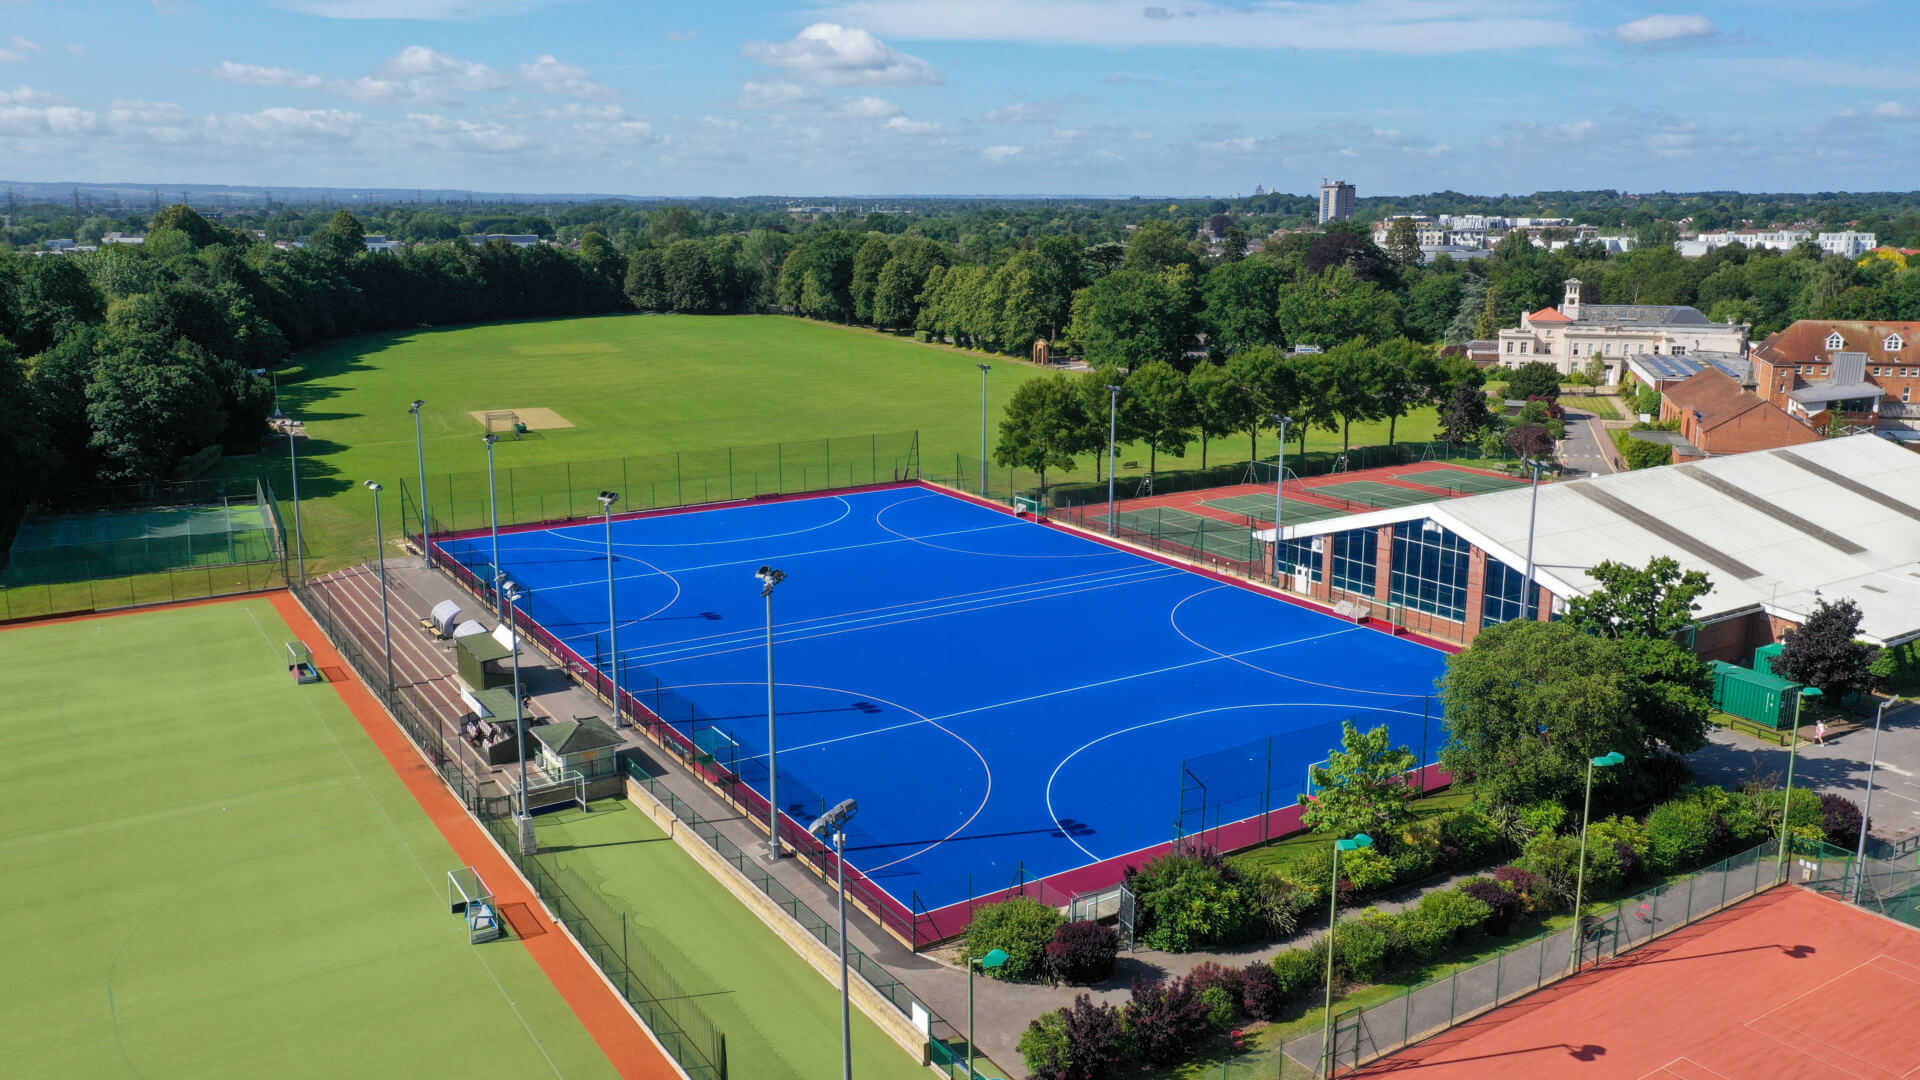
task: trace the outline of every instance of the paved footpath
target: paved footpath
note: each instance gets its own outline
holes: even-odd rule
[[[1892,842],[1920,832],[1920,707],[1904,703],[1886,709],[1873,779],[1872,835]],[[1842,795],[1861,805],[1865,799],[1868,762],[1873,744],[1873,717],[1868,715],[1861,728],[1829,739],[1825,747],[1810,742],[1812,724],[1802,724],[1803,739],[1794,768],[1794,784],[1806,784],[1821,792]],[[1771,778],[1777,783],[1784,779],[1788,761],[1787,749],[1717,727],[1710,734],[1710,746],[1688,757],[1699,781],[1732,788],[1750,780]]]

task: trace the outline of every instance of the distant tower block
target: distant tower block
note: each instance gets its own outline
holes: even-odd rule
[[[1350,219],[1354,215],[1356,206],[1356,187],[1343,180],[1328,181],[1324,179],[1320,191],[1319,223],[1324,224],[1330,221],[1341,221]]]

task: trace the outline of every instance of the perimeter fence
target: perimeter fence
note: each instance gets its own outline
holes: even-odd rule
[[[1737,904],[1784,881],[1777,841],[1770,840],[1697,871],[1591,911],[1574,924],[1501,948],[1492,958],[1440,979],[1409,987],[1401,995],[1375,1006],[1338,1013],[1333,1017],[1331,1056],[1320,1030],[1303,1033],[1281,1047],[1292,1066],[1316,1077],[1354,1069],[1603,962]],[[1814,845],[1794,844],[1793,855],[1823,857]]]
[[[538,464],[496,464],[496,468],[440,474],[426,478],[425,502],[435,538],[490,528],[496,504],[500,526],[565,522],[602,514],[599,493],[610,490],[621,494],[615,514],[837,489],[914,479],[919,475],[918,433],[911,431],[681,452]],[[400,479],[402,526],[416,544],[420,542],[420,482],[415,478]],[[496,458],[510,458],[512,443],[500,442],[493,447]]]
[[[675,1060],[695,1080],[726,1080],[728,1070],[725,1034],[649,947],[631,936],[626,912],[601,894],[553,854],[524,855],[519,850],[518,825],[511,813],[496,813],[482,819],[498,845],[529,880],[550,912],[566,927]]]
[[[1797,859],[1796,871],[1801,883],[1915,928],[1920,928],[1920,834],[1890,844],[1876,842],[1874,854],[1855,864],[1852,853],[1830,848],[1826,858],[1816,865]]]
[[[1408,772],[1409,782],[1424,791],[1446,739],[1442,703],[1436,695],[1382,700],[1379,704],[1331,709],[1276,705],[1279,711],[1325,715],[1333,717],[1180,762],[1178,814],[1173,823],[1174,844],[1198,843],[1217,851],[1239,850],[1299,831],[1298,820],[1302,797],[1312,794],[1309,766],[1300,763],[1298,748],[1303,745],[1328,754],[1341,748],[1345,722],[1352,722],[1362,733],[1385,723],[1393,731],[1393,744],[1416,752],[1416,764]],[[1310,764],[1325,765],[1325,757]]]
[[[46,495],[26,514],[8,548],[4,573],[0,573],[0,620],[35,618],[244,593],[280,587],[288,583],[286,538],[273,488],[263,475],[66,490]]]

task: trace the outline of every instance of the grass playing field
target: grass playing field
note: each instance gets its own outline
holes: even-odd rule
[[[589,813],[569,809],[536,818],[541,848],[629,913],[629,932],[655,954],[726,1034],[730,1074],[760,1080],[792,1080],[839,1075],[839,993],[640,811],[622,799],[595,803]],[[926,1073],[856,1009],[853,1015],[854,1056],[857,1076],[906,1079]]]
[[[0,779],[10,810],[0,822],[0,877],[8,886],[7,978],[0,980],[0,1071],[13,1076],[188,1078],[282,1076],[613,1077],[616,1072],[523,945],[510,939],[473,947],[447,906],[445,876],[456,856],[330,686],[295,686],[284,667],[283,643],[292,635],[268,601],[258,599],[0,631]]]
[[[926,469],[951,474],[955,454],[972,463],[979,453],[980,379],[975,363],[990,361],[989,417],[994,426],[1017,383],[1041,373],[1028,364],[837,326],[781,316],[641,316],[635,315],[495,324],[367,335],[328,343],[300,354],[301,381],[281,384],[281,405],[305,423],[310,438],[301,442],[303,518],[309,556],[325,567],[360,561],[370,555],[374,507],[363,480],[386,483],[385,520],[389,533],[399,530],[398,480],[417,488],[414,426],[407,407],[416,397],[426,399],[423,420],[429,474],[486,469],[482,424],[472,413],[535,407],[551,409],[574,425],[496,447],[499,467],[918,429]],[[282,499],[291,491],[283,450],[257,459],[228,462],[225,469],[242,472],[265,466]],[[1433,411],[1426,408],[1399,422],[1398,437],[1409,442],[1432,437]],[[1208,458],[1215,464],[1247,456],[1245,437],[1213,439]],[[1353,425],[1354,444],[1385,441],[1385,423]],[[1199,464],[1197,442],[1184,460],[1159,455],[1163,472]],[[1339,447],[1339,433],[1314,431],[1309,447]],[[1091,459],[1074,473],[1051,473],[1057,479],[1092,479]],[[1145,458],[1144,451],[1121,447],[1122,459]]]

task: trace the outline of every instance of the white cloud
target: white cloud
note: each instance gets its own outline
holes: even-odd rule
[[[64,104],[64,99],[32,89],[23,85],[12,91],[0,90],[0,105],[42,106]]]
[[[87,49],[85,45],[78,43],[69,43],[63,47],[68,54],[77,58],[84,58],[87,54]]]
[[[914,135],[928,134],[940,130],[941,126],[938,122],[914,120],[903,116],[895,116],[884,125],[888,131],[899,134]]]
[[[689,29],[682,31],[677,30],[669,31],[665,35],[667,40],[675,42],[687,41],[695,39],[698,35],[698,29]]]
[[[209,73],[216,78],[246,85],[265,87],[293,87],[307,89],[318,88],[326,82],[320,76],[304,73],[290,68],[261,66],[230,61],[224,61]]]
[[[508,81],[505,76],[481,62],[464,61],[424,46],[410,45],[382,64],[381,73],[390,78],[407,80],[465,91],[498,91],[506,88]]]
[[[1540,3],[1529,0],[1261,0],[1245,6],[1201,0],[1144,8],[1135,0],[844,0],[825,9],[830,17],[902,39],[968,41],[1013,41],[1163,48],[1173,46],[1393,52],[1420,55],[1576,44],[1584,33],[1567,19],[1540,17]]]
[[[354,137],[365,121],[361,114],[333,109],[300,109],[288,107],[274,107],[252,113],[237,113],[209,117],[207,123],[210,134],[219,141],[236,144],[252,144],[262,146],[299,146],[316,139],[346,141]]]
[[[749,42],[743,54],[785,72],[793,78],[823,86],[880,86],[928,85],[940,82],[940,75],[927,61],[892,48],[866,30],[823,22],[808,26],[787,42]]]
[[[31,53],[39,51],[41,47],[36,43],[19,35],[12,35],[10,48],[0,48],[0,62],[25,62]]]
[[[1018,103],[990,110],[983,114],[982,119],[989,123],[1050,123],[1057,119],[1063,107],[1061,102],[1055,101]]]
[[[739,100],[742,106],[748,108],[770,108],[800,102],[808,99],[810,95],[808,90],[794,83],[778,79],[772,80],[752,80],[742,85]]]
[[[567,123],[577,137],[602,141],[631,141],[651,138],[654,133],[652,124],[645,119],[631,115],[621,106],[571,103],[564,106],[543,111],[542,118],[550,124]]]
[[[587,68],[560,61],[552,55],[541,55],[532,62],[521,64],[520,77],[523,83],[540,92],[592,101],[615,101],[620,96],[618,91],[593,79]]]
[[[1915,118],[1916,114],[1915,110],[1902,103],[1891,101],[1886,101],[1874,107],[1873,114],[1877,117],[1888,120],[1910,120]]]
[[[1002,164],[1022,153],[1023,148],[1019,146],[1007,145],[996,145],[985,148],[982,152],[982,156],[988,161],[994,164]]]
[[[896,117],[901,111],[900,107],[882,98],[871,96],[864,96],[844,100],[835,115],[851,118],[869,118],[874,119]]]
[[[1717,32],[1714,25],[1706,16],[1677,14],[1658,14],[1625,23],[1615,28],[1614,35],[1620,41],[1631,44],[1651,44],[1696,37],[1712,36]]]

